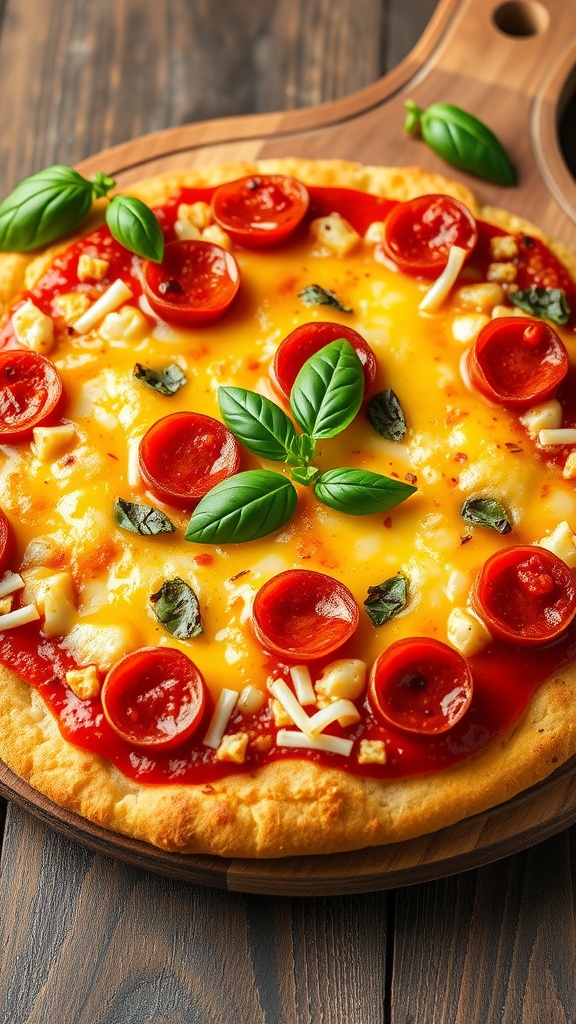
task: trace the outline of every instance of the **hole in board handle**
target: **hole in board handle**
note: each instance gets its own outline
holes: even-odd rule
[[[504,34],[513,37],[520,38],[533,36],[542,33],[547,29],[549,22],[549,13],[543,5],[535,0],[509,0],[495,9],[492,16],[496,28]]]

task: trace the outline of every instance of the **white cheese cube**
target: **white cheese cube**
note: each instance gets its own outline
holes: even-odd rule
[[[95,665],[89,665],[84,668],[69,670],[65,676],[66,683],[81,700],[87,700],[92,699],[98,696],[101,690],[101,683],[99,675]]]
[[[455,300],[457,305],[462,308],[484,313],[490,313],[494,306],[503,304],[504,300],[504,293],[502,287],[497,282],[480,282],[461,286],[455,294]]]
[[[80,292],[73,292],[56,296],[55,303],[57,310],[67,325],[72,324],[83,314],[87,311],[91,304],[90,298],[86,293]]]
[[[71,654],[80,666],[86,666],[94,664],[104,672],[108,671],[119,659],[139,646],[138,638],[134,629],[129,623],[125,622],[121,625],[105,625],[86,623],[79,623],[75,625],[66,637],[63,645]]]
[[[109,342],[122,341],[136,341],[141,339],[147,330],[147,321],[143,314],[133,306],[125,306],[120,311],[108,313],[103,320],[99,330],[100,335]]]
[[[214,222],[211,208],[209,204],[203,201],[197,201],[191,204],[180,203],[177,209],[177,220],[186,222],[202,231]]]
[[[315,690],[318,695],[320,705],[340,699],[357,700],[362,694],[366,684],[366,676],[367,668],[366,663],[358,659],[340,659],[328,664],[315,684]]]
[[[44,618],[43,631],[48,636],[62,636],[69,632],[72,628],[76,618],[76,609],[74,589],[72,579],[69,573],[65,572],[55,573],[51,570],[44,567],[23,571],[25,585],[22,598],[25,603],[33,603]]]
[[[234,246],[229,235],[217,224],[211,224],[201,231],[202,240],[210,242],[220,246],[230,252]]]
[[[27,300],[12,314],[12,321],[16,338],[19,344],[31,350],[45,355],[54,347],[54,325],[52,319],[35,306],[31,300]]]
[[[464,657],[470,657],[480,652],[491,641],[491,635],[484,624],[471,609],[456,607],[449,614],[447,624],[447,639]]]
[[[77,437],[75,425],[70,423],[49,427],[39,427],[33,428],[33,441],[31,445],[31,451],[41,461],[47,463],[51,462],[72,446]]]
[[[378,244],[382,242],[384,237],[384,221],[373,221],[368,227],[364,235],[364,242],[367,244]]]
[[[330,215],[313,220],[311,224],[311,230],[314,237],[329,250],[339,256],[343,256],[350,252],[360,242],[360,236],[348,222],[337,212]]]
[[[552,532],[541,539],[537,542],[538,546],[545,548],[560,558],[571,568],[576,568],[576,536],[570,527],[567,521],[561,521]]]
[[[520,420],[526,429],[530,437],[537,439],[541,430],[554,429],[560,428],[562,420],[562,408],[559,402],[555,398],[548,401],[532,407],[528,409],[520,416]]]
[[[202,234],[199,228],[187,220],[181,220],[177,219],[174,226],[175,235],[178,240],[201,240]]]
[[[265,694],[259,689],[251,685],[246,685],[240,692],[238,700],[238,709],[244,714],[249,715],[254,714],[261,710],[267,698]]]
[[[504,236],[495,236],[490,239],[490,249],[493,260],[511,260],[518,255],[519,250],[516,237],[512,235],[506,235]]]
[[[240,732],[240,733],[224,735],[216,751],[216,760],[223,762],[243,763],[245,761],[249,738],[248,733]]]
[[[109,268],[109,261],[101,258],[91,256],[83,253],[79,258],[77,272],[79,281],[83,283],[86,282],[100,282],[105,278]]]
[[[359,745],[358,760],[359,764],[385,764],[387,759],[386,752],[385,742],[381,740],[361,740]]]
[[[576,451],[572,451],[567,457],[563,468],[563,478],[571,480],[576,479]]]
[[[466,315],[455,316],[452,325],[452,334],[455,341],[464,344],[470,344],[474,342],[483,327],[490,322],[490,318],[486,314],[478,313],[470,313]]]
[[[490,264],[487,269],[487,280],[492,282],[507,283],[511,283],[515,281],[517,274],[517,268],[514,263],[508,262],[496,262]]]

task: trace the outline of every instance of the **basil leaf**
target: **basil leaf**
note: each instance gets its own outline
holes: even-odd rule
[[[329,438],[341,432],[354,419],[362,403],[364,391],[364,377],[362,365],[355,351],[347,340],[341,338],[325,346],[304,363],[297,376],[290,395],[290,404],[298,426],[314,439]]]
[[[174,394],[187,383],[187,378],[183,372],[177,364],[171,364],[166,367],[159,370],[144,367],[140,363],[136,363],[134,367],[133,374],[136,379],[145,386],[165,396],[170,396]]]
[[[534,287],[509,293],[509,298],[513,305],[534,316],[547,319],[560,326],[567,324],[572,313],[565,293],[561,288]]]
[[[293,423],[283,410],[272,401],[254,392],[237,387],[219,387],[218,392],[218,401],[221,413],[225,423],[245,447],[261,457],[275,461],[283,461],[298,448],[298,439]]]
[[[201,543],[242,543],[268,535],[283,526],[294,514],[297,504],[297,493],[292,483],[279,474],[269,470],[255,470],[236,474],[217,485],[200,501],[191,518],[185,536],[186,540]]]
[[[335,293],[316,284],[308,286],[298,293],[298,297],[304,305],[308,306],[325,305],[345,313],[353,313],[353,309],[343,306]]]
[[[379,627],[386,623],[401,611],[407,603],[407,581],[405,576],[400,572],[376,586],[368,587],[368,594],[364,604],[367,613],[374,626]]]
[[[469,523],[491,529],[503,535],[510,533],[512,529],[512,525],[508,518],[508,513],[504,506],[496,500],[491,498],[469,498],[464,503],[460,511],[462,518]]]
[[[130,251],[146,259],[156,262],[161,262],[163,257],[164,245],[163,233],[158,220],[153,211],[140,200],[134,197],[116,195],[111,200],[106,210],[106,221],[112,235],[120,244]]]
[[[62,165],[54,165],[22,181],[0,205],[0,251],[26,251],[48,244],[76,229],[89,212],[92,201],[92,184],[73,169]]]
[[[409,99],[405,104],[408,112],[404,129],[411,133],[420,132],[429,148],[448,163],[455,167],[502,186],[516,185],[517,175],[503,147],[491,130],[474,116],[456,106],[445,103],[434,103],[425,110],[421,109]]]
[[[197,596],[189,585],[182,578],[177,577],[173,579],[165,581],[159,591],[150,597],[154,613],[158,621],[175,637],[182,640],[190,639],[199,635],[203,632],[199,602]]]
[[[401,442],[405,436],[406,430],[405,417],[395,392],[391,389],[387,389],[373,396],[367,407],[367,416],[370,423],[382,437],[395,442]]]
[[[352,515],[365,515],[383,512],[401,503],[417,490],[412,485],[368,471],[350,468],[338,468],[323,472],[314,485],[315,495],[322,503],[336,510]]]
[[[320,471],[316,468],[311,466],[297,466],[291,470],[291,476],[293,480],[305,486],[309,486],[318,476]]]
[[[164,532],[174,532],[176,528],[166,515],[158,509],[143,505],[130,502],[119,497],[114,504],[114,515],[117,523],[122,528],[144,536],[154,535]]]

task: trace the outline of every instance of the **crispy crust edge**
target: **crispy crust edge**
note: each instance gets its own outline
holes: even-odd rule
[[[576,665],[546,680],[513,730],[466,762],[437,774],[382,781],[316,765],[303,760],[275,762],[254,773],[233,774],[209,786],[139,785],[121,775],[111,764],[66,742],[40,696],[12,671],[0,665],[0,755],[13,771],[52,801],[105,828],[151,844],[169,852],[213,854],[228,857],[272,858],[348,851],[411,839],[443,828],[503,802],[542,780],[576,752],[576,723],[572,711],[576,697]],[[289,173],[307,183],[352,187],[403,200],[425,193],[447,193],[461,200],[476,214],[511,231],[523,230],[543,237],[536,227],[504,211],[481,206],[467,186],[415,168],[379,168],[339,161],[310,161],[293,159],[227,165],[160,176],[131,187],[129,191],[151,204],[160,203],[180,186],[214,184],[252,173]],[[0,257],[0,302],[7,303],[21,288],[33,286],[63,244],[30,255],[7,254]],[[576,278],[576,257],[556,245],[551,247]]]

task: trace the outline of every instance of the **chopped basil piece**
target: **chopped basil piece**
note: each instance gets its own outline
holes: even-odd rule
[[[571,310],[564,291],[558,288],[530,287],[530,288],[509,293],[509,298],[513,305],[534,316],[547,319],[560,326],[567,324],[571,314]]]
[[[171,396],[187,383],[187,379],[180,367],[175,364],[171,364],[164,368],[156,370],[142,366],[140,363],[136,363],[133,372],[134,378],[144,385],[160,394],[167,396]]]
[[[343,306],[335,293],[318,285],[314,284],[303,289],[298,295],[304,305],[308,306],[325,305],[334,308],[343,313],[353,313],[351,308]]]
[[[501,503],[491,498],[469,498],[464,503],[460,512],[463,519],[469,523],[491,529],[503,535],[510,533],[512,529],[512,525],[508,517],[507,511]]]
[[[199,635],[203,632],[199,602],[197,597],[191,587],[181,578],[177,577],[173,579],[165,581],[159,591],[150,597],[156,619],[177,639],[190,639]]]
[[[118,497],[114,505],[114,513],[116,521],[120,527],[135,533],[146,536],[174,532],[176,528],[167,516],[161,511],[155,508],[131,502]]]
[[[320,471],[316,468],[312,466],[297,466],[291,470],[291,474],[292,479],[301,484],[307,486],[315,480],[319,474]]]
[[[367,416],[369,421],[374,428],[382,437],[395,442],[401,442],[406,434],[406,421],[397,396],[393,390],[389,388],[373,396],[367,407]]]
[[[364,604],[367,613],[374,626],[378,627],[386,623],[403,609],[407,602],[407,581],[405,576],[399,572],[393,577],[386,580],[382,583],[368,588],[368,594]]]

